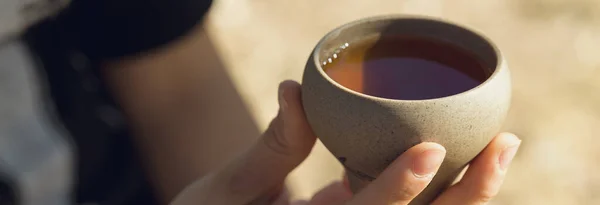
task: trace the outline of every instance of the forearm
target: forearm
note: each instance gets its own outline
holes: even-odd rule
[[[248,147],[260,133],[257,129],[229,77],[223,67],[209,39],[203,29],[197,28],[187,36],[151,53],[147,53],[129,59],[114,61],[106,65],[105,75],[119,103],[125,111],[136,134],[136,141],[153,181],[163,200],[169,200],[193,180],[222,165]]]

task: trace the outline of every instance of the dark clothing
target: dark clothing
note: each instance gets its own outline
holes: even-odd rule
[[[185,34],[202,21],[211,4],[211,0],[76,0],[59,15],[46,19],[27,30],[24,39],[36,55],[49,83],[49,91],[63,124],[69,131],[77,151],[77,172],[74,194],[78,203],[94,203],[102,205],[152,205],[157,204],[145,173],[140,165],[127,125],[123,119],[120,110],[98,74],[98,66],[101,61],[135,54],[162,46]]]

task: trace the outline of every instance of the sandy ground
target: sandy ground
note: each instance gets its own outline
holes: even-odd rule
[[[504,130],[514,132],[524,139],[523,145],[511,168],[500,195],[496,198],[493,204],[543,205],[600,204],[600,163],[595,162],[600,155],[598,147],[600,132],[600,51],[600,0],[487,0],[483,1],[461,0],[289,0],[219,0],[214,6],[208,22],[209,31],[239,89],[260,126],[264,128],[277,111],[276,94],[277,84],[284,79],[300,80],[307,57],[318,40],[328,31],[341,24],[364,17],[385,14],[419,14],[442,17],[449,20],[469,25],[482,31],[497,43],[508,60],[514,78],[514,99],[510,115]],[[342,169],[325,148],[319,144],[307,161],[295,170],[290,181],[295,197],[302,198],[308,197],[322,186],[341,177]]]

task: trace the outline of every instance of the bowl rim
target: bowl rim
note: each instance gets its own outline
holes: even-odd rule
[[[442,18],[423,15],[405,14],[396,14],[394,15],[387,15],[373,16],[359,19],[339,26],[330,31],[323,37],[319,41],[311,54],[311,57],[316,68],[320,75],[330,83],[336,87],[354,95],[363,98],[380,101],[401,102],[423,102],[440,101],[445,99],[454,98],[473,92],[488,84],[500,74],[501,70],[505,69],[505,60],[500,50],[494,42],[480,31],[464,24],[454,22],[442,19]],[[318,56],[325,43],[330,39],[337,35],[338,32],[345,29],[360,25],[375,21],[380,21],[382,20],[422,20],[445,24],[461,28],[483,39],[493,50],[496,60],[496,65],[493,72],[485,81],[474,87],[456,94],[435,98],[413,100],[385,98],[361,93],[345,87],[329,77],[325,72]]]

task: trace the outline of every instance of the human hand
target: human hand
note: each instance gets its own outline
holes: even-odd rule
[[[301,104],[300,85],[292,81],[284,81],[279,88],[279,99],[280,109],[278,114],[264,134],[248,152],[227,166],[204,177],[186,188],[171,204],[176,205],[206,204],[217,205],[236,205],[259,204],[286,205],[290,204],[286,197],[281,196],[284,179],[288,173],[303,161],[311,151],[316,138],[308,124]],[[411,148],[399,157],[375,180],[359,193],[353,196],[345,184],[338,182],[327,187],[318,193],[309,201],[298,201],[291,204],[298,205],[406,205],[426,187],[439,167],[445,155],[445,149],[439,144],[425,142]],[[514,134],[499,134],[474,161],[461,181],[446,191],[435,201],[433,205],[453,205],[457,204],[474,205],[485,204],[498,192],[508,165],[520,143],[519,139]]]
[[[242,156],[231,162],[225,167],[213,172],[193,183],[177,196],[171,204],[176,205],[208,204],[213,205],[279,204],[288,205],[286,197],[280,197],[283,190],[283,184],[287,175],[308,156],[315,142],[316,138],[307,122],[301,102],[300,85],[292,81],[285,81],[280,84],[278,97],[280,108],[277,116],[272,121],[268,128],[259,140]]]
[[[425,142],[415,146],[408,150],[399,157],[380,175],[357,195],[353,197],[346,180],[331,184],[320,191],[309,201],[297,201],[291,205],[361,205],[365,204],[382,205],[406,205],[424,189],[430,181],[439,167],[445,153],[444,148],[438,144]],[[502,183],[508,167],[521,142],[515,135],[508,133],[501,133],[493,139],[483,151],[473,160],[462,179],[444,192],[434,201],[431,205],[483,205],[490,201],[498,192]]]

